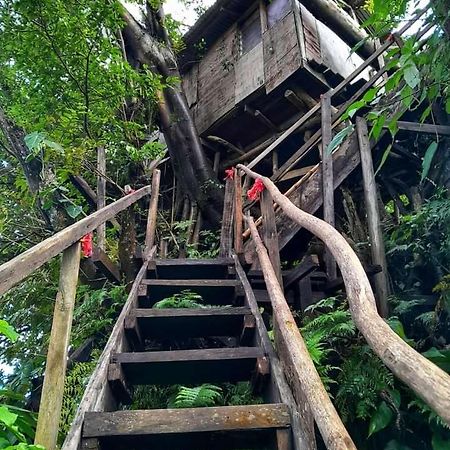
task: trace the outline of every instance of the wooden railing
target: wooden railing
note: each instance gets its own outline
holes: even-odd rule
[[[159,170],[154,170],[152,188],[148,186],[142,188],[101,209],[50,237],[4,264],[0,266],[0,296],[6,292],[54,257],[62,252],[58,293],[56,297],[42,392],[35,440],[36,444],[42,445],[48,450],[54,450],[56,447],[61,411],[69,345],[80,263],[81,249],[80,239],[99,228],[103,239],[103,224],[144,197],[152,193],[149,212],[146,240],[146,247],[143,254],[144,266],[152,255],[156,222],[156,208],[159,191]]]
[[[368,278],[357,256],[342,235],[333,227],[324,221],[297,208],[286,196],[282,194],[271,180],[256,173],[239,164],[236,170],[243,170],[250,178],[260,178],[271,197],[271,203],[276,202],[286,215],[323,241],[336,261],[343,277],[350,309],[354,323],[365,338],[368,344],[390,370],[432,408],[446,423],[450,424],[450,376],[403,341],[378,314],[375,299]],[[350,449],[355,448],[341,424],[326,393],[320,385],[320,379],[311,366],[312,362],[306,356],[306,348],[285,300],[280,285],[266,249],[263,245],[253,221],[250,217],[248,222],[273,307],[276,339],[277,347],[291,383],[296,383],[306,396],[317,424],[328,449]]]

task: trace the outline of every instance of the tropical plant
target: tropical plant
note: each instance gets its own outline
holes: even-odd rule
[[[177,293],[172,296],[159,301],[152,307],[158,309],[173,308],[205,308],[202,297],[198,294],[190,290],[183,290],[179,293]]]
[[[206,407],[215,406],[223,401],[223,393],[221,388],[215,385],[209,384],[202,384],[201,386],[193,387],[179,386],[177,394],[168,400],[168,408],[185,408]]]

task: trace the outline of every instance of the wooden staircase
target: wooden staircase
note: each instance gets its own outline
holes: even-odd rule
[[[268,337],[255,300],[245,289],[236,269],[234,259],[220,258],[215,260],[151,260],[141,280],[137,279],[133,289],[137,294],[123,320],[118,339],[108,349],[109,354],[105,382],[109,384],[101,404],[109,406],[103,411],[85,411],[81,426],[81,448],[114,450],[149,449],[193,450],[210,449],[263,449],[284,450],[293,449],[291,433],[291,411],[289,405],[280,402],[280,389],[286,390],[285,381],[275,378],[271,368],[277,361],[271,359],[271,352],[267,352]],[[243,381],[250,382],[254,393],[263,396],[264,404],[199,408],[143,410],[125,410],[133,402],[133,391],[136,386],[151,385],[199,385],[203,383],[234,383]],[[157,302],[187,289],[201,295],[207,307],[199,308],[162,309],[153,307]],[[62,449],[72,449],[69,437]]]

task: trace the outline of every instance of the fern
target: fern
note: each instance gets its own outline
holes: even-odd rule
[[[198,294],[190,290],[184,290],[179,293],[177,293],[170,297],[164,299],[156,303],[153,308],[158,309],[162,309],[191,308],[189,309],[198,308],[205,308],[202,297]]]
[[[223,401],[222,389],[220,387],[210,384],[202,384],[201,386],[190,388],[191,387],[180,386],[177,394],[169,400],[168,407],[173,408],[184,408],[207,407],[215,406],[216,405]]]
[[[226,383],[223,388],[224,394],[224,404],[231,406],[244,405],[259,404],[263,403],[263,399],[261,397],[257,397],[253,394],[252,389],[250,382],[239,382],[235,384]]]

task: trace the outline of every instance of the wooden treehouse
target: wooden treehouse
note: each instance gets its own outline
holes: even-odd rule
[[[56,448],[71,325],[80,261],[80,239],[97,229],[98,239],[92,262],[112,280],[120,277],[104,251],[105,223],[138,202],[149,210],[144,248],[136,260],[140,268],[135,277],[126,302],[88,384],[62,449],[120,450],[125,449],[185,450],[234,449],[313,450],[317,448],[315,425],[327,449],[356,449],[333,405],[309,355],[288,303],[302,310],[319,296],[345,288],[355,325],[387,367],[446,421],[450,424],[450,377],[398,337],[384,321],[387,287],[371,149],[376,143],[369,141],[367,124],[361,116],[354,120],[354,129],[331,154],[325,151],[337,130],[349,124],[342,118],[348,106],[362,97],[386,72],[382,57],[395,39],[362,48],[363,59],[356,55],[346,58],[356,38],[354,32],[332,31],[328,17],[308,9],[310,2],[219,0],[186,35],[187,49],[179,56],[186,92],[198,128],[217,170],[238,165],[226,180],[220,254],[217,259],[166,259],[164,247],[155,237],[159,196],[160,170],[153,168],[153,184],[104,206],[104,185],[99,182],[97,211],[0,266],[0,296],[58,254],[63,254],[39,417],[36,442],[51,450]],[[260,404],[172,409],[129,409],[138,386],[192,385],[247,381],[264,402]],[[334,190],[361,165],[371,249],[371,267],[364,267],[344,237],[335,228]],[[307,255],[294,269],[281,270],[280,251],[299,252],[296,239],[301,229],[320,239],[327,249],[321,262],[315,253]],[[202,296],[209,308],[154,309],[155,303],[188,288]],[[403,121],[398,126],[417,132],[449,133],[446,127],[422,126]],[[260,199],[250,204],[243,197],[256,178],[260,178]],[[259,307],[263,306],[273,325],[274,343],[271,339]],[[347,31],[357,29],[356,21],[340,9]],[[375,298],[367,273],[374,275]]]

